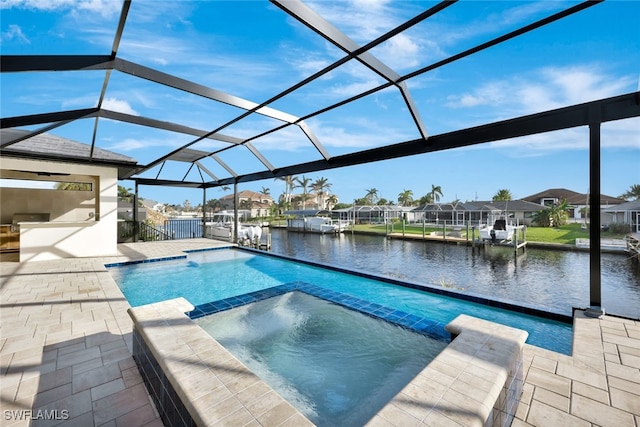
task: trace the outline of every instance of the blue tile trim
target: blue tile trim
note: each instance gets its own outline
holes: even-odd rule
[[[297,281],[249,293],[195,306],[193,310],[186,313],[191,319],[197,319],[205,316],[288,293],[294,291],[302,292],[339,305],[348,309],[353,310],[427,336],[434,339],[445,341],[450,341],[451,335],[444,329],[445,324],[373,303],[345,294],[317,286],[309,283]]]
[[[188,255],[179,255],[175,256],[155,258],[140,260],[117,262],[118,263],[110,263],[104,264],[105,268],[115,267],[119,267],[123,266],[136,264],[157,262],[181,259],[186,259]],[[192,253],[211,251],[232,249],[235,247],[231,245],[229,246],[218,247],[212,248],[192,249],[181,251],[187,254]]]
[[[113,263],[108,263],[103,265],[107,268],[116,267],[120,267],[129,265],[147,263],[152,263],[164,261],[183,259],[187,259],[187,255],[179,255],[177,256],[155,258],[140,260],[128,261]]]
[[[225,246],[210,248],[206,248],[194,249],[184,250],[183,252],[187,253],[191,253],[204,252],[222,250],[232,249],[236,246],[232,245],[228,245],[230,246]]]

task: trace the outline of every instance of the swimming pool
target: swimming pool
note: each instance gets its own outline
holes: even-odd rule
[[[195,322],[226,348],[317,426],[349,425],[364,425],[447,345],[447,341],[426,336],[296,290],[199,318]]]
[[[546,318],[520,313],[439,294],[388,283],[368,277],[341,272],[302,263],[238,249],[224,249],[189,253],[186,258],[126,265],[108,265],[110,272],[132,307],[184,296],[194,306],[269,288],[291,282],[302,281],[421,317],[430,319],[443,327],[462,313],[525,330],[529,333],[528,343],[565,354],[571,354],[572,336],[572,324]]]

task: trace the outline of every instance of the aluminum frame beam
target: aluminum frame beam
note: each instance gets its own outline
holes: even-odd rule
[[[237,182],[247,182],[301,174],[368,163],[457,148],[530,135],[589,125],[593,122],[593,111],[598,111],[600,123],[625,119],[640,117],[640,91],[623,95],[506,120],[429,137],[429,144],[425,144],[426,139],[418,139],[334,157],[328,161],[320,160],[285,167],[272,171],[264,171],[221,179],[215,184],[204,184],[208,187],[227,185]],[[153,185],[147,181],[145,185]]]
[[[291,16],[351,56],[362,47],[355,42],[319,15],[305,4],[297,0],[271,0]],[[406,85],[399,85],[400,75],[374,56],[368,51],[355,55],[354,59],[361,63],[387,81],[394,84],[399,90],[406,104],[422,138],[426,138],[428,133],[409,91]],[[457,0],[446,3],[453,4]]]

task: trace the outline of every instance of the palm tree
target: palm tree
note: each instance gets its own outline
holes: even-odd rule
[[[492,201],[506,201],[513,200],[513,197],[509,189],[499,189],[494,196],[493,195]]]
[[[366,189],[367,192],[364,198],[368,200],[368,204],[373,205],[377,202],[379,198],[378,195],[378,191],[376,188]]]
[[[325,194],[326,194],[325,190],[328,190],[333,184],[329,183],[327,178],[322,177],[319,178],[313,183],[311,185],[312,190],[316,193],[316,201],[323,210],[325,207]],[[319,195],[319,200],[318,198]]]
[[[627,200],[640,200],[640,184],[634,184],[630,186],[630,189],[621,195],[620,198]]]
[[[274,179],[284,181],[285,184],[284,199],[285,202],[290,205],[291,203],[292,192],[296,185],[295,184],[297,178],[293,175],[289,175],[289,176],[278,177]]]
[[[294,178],[297,183],[296,187],[302,188],[303,193],[301,198],[302,202],[302,209],[304,210],[306,206],[306,201],[308,198],[308,187],[311,180],[312,179],[305,177],[303,174],[302,178]]]
[[[413,201],[413,192],[410,190],[406,190],[405,188],[398,196],[398,203],[403,206],[410,206]]]
[[[430,193],[430,194],[432,197],[433,202],[437,203],[440,201],[440,197],[443,195],[442,191],[441,186],[436,186],[432,184],[432,189]]]
[[[545,227],[559,227],[565,224],[568,218],[569,205],[565,198],[562,201],[551,206],[546,209],[535,214],[533,220],[539,225]]]
[[[262,187],[261,192],[261,193],[265,195],[269,195],[270,193],[270,189],[266,187]]]
[[[433,196],[430,192],[419,199],[418,202],[419,205],[425,205],[433,203]]]
[[[330,211],[338,202],[338,200],[337,196],[332,194],[332,195],[329,196],[326,201],[329,208]]]

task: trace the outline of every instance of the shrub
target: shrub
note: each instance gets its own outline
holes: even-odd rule
[[[621,223],[613,223],[608,226],[608,231],[615,234],[627,234],[631,232],[631,227],[629,224]]]

